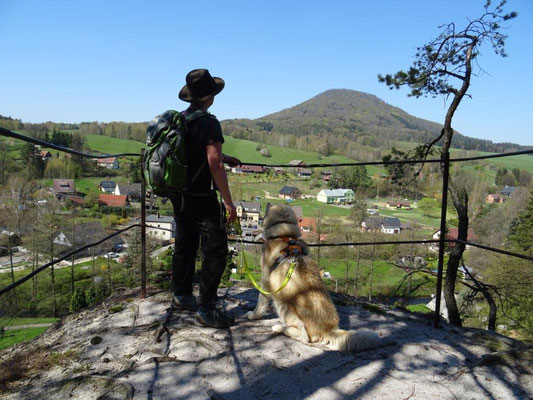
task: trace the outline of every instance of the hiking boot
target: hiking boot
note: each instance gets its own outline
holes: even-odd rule
[[[171,306],[174,310],[178,310],[197,311],[198,307],[195,297],[191,294],[186,295],[174,295],[172,301]]]
[[[198,311],[196,314],[196,322],[201,325],[206,327],[221,328],[226,328],[233,325],[235,321],[235,317],[231,314],[224,312],[220,307],[213,304],[203,306],[199,306]]]

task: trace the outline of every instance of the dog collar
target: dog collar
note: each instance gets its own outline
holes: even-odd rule
[[[282,250],[281,253],[285,257],[302,255],[303,253],[302,247],[298,244],[297,243],[297,239],[293,237],[289,236],[282,236],[277,238],[288,244],[288,247]]]

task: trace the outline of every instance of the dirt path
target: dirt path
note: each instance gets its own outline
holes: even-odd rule
[[[9,326],[5,326],[4,329],[7,330],[14,330],[30,328],[49,327],[53,325],[55,323],[42,323],[38,324],[31,324],[23,325]]]

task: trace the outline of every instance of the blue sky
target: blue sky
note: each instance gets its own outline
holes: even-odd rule
[[[468,17],[474,18],[482,13],[483,0],[334,1],[244,1],[46,1],[0,0],[0,113],[30,122],[55,121],[73,122],[88,121],[147,121],[165,109],[187,107],[176,98],[187,72],[194,68],[208,68],[212,74],[226,79],[226,87],[210,110],[220,118],[256,118],[300,103],[328,89],[347,88],[370,93],[416,116],[442,123],[446,109],[443,99],[407,98],[407,90],[391,91],[377,80],[377,73],[391,73],[410,66],[416,49],[437,35],[439,25],[453,21],[462,26]],[[533,60],[533,0],[510,0],[506,8],[520,13],[508,29],[507,58],[496,57],[490,48],[486,48],[480,61],[486,73],[473,80],[470,92],[473,98],[464,100],[454,118],[454,129],[473,137],[533,145],[533,83],[529,78]]]

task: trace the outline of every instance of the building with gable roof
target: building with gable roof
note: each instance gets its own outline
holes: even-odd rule
[[[101,191],[105,193],[114,193],[115,190],[117,185],[116,184],[114,181],[101,181],[99,185]]]
[[[127,197],[123,195],[103,194],[99,194],[98,201],[99,205],[101,206],[116,207],[121,208],[126,206],[127,204]]]
[[[119,169],[119,165],[118,158],[116,157],[109,157],[105,158],[97,159],[97,166],[98,166],[110,169]]]
[[[349,204],[355,201],[355,194],[352,189],[322,189],[317,195],[317,201],[328,204]]]
[[[121,195],[127,197],[128,201],[133,202],[141,202],[141,183],[132,183],[134,184],[126,183],[118,183],[114,191],[114,195]]]
[[[166,242],[170,242],[174,240],[176,227],[174,218],[170,216],[162,216],[159,214],[155,214],[153,215],[149,215],[146,217],[147,235],[156,239],[161,240]],[[162,229],[156,229],[158,228],[164,228]]]
[[[290,186],[285,186],[278,192],[279,198],[286,199],[297,199],[302,197],[302,193],[301,192],[298,188]]]
[[[370,218],[365,218],[361,224],[361,232],[379,232],[387,234],[396,234],[400,233],[403,227],[399,219],[394,217],[368,217]]]
[[[233,203],[236,205],[237,216],[244,225],[254,225],[258,226],[260,221],[261,206],[260,203],[256,202],[237,201]]]

